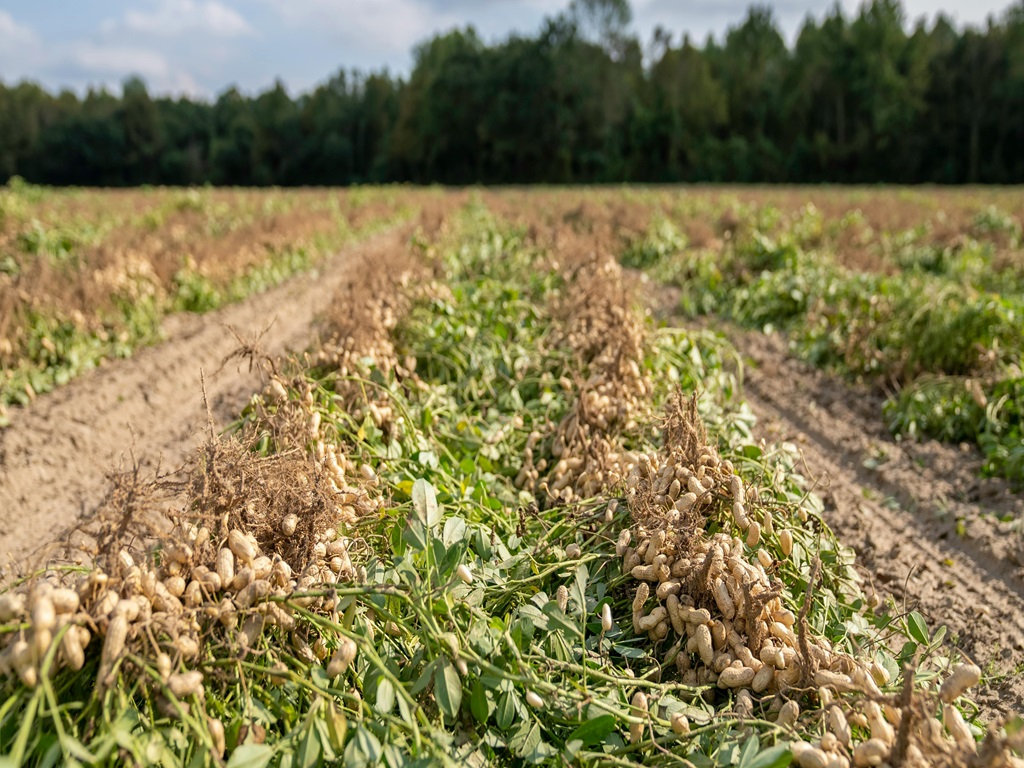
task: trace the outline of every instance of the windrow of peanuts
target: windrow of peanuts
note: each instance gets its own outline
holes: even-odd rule
[[[790,607],[796,597],[773,575],[777,562],[792,557],[794,544],[789,520],[774,520],[770,508],[752,511],[758,496],[710,446],[703,446],[697,455],[669,444],[658,454],[644,455],[626,481],[626,498],[642,520],[636,527],[636,547],[630,529],[622,531],[617,547],[624,571],[638,581],[632,606],[632,629],[665,646],[665,664],[674,664],[684,683],[732,692],[736,714],[749,717],[758,701],[780,726],[792,729],[801,717],[799,733],[822,732],[814,743],[797,739],[792,746],[796,764],[804,768],[846,768],[850,766],[1021,765],[1008,748],[1012,746],[992,731],[980,749],[954,701],[980,681],[981,670],[971,662],[957,664],[936,691],[917,689],[907,701],[901,692],[885,693],[891,674],[874,658],[859,658],[833,647],[825,637],[815,636]],[[720,508],[732,507],[727,526],[710,536],[704,532],[703,521],[721,519]],[[802,717],[799,701],[813,702]],[[686,722],[673,723],[686,731]]]
[[[585,382],[573,382],[564,376],[559,385],[567,392],[580,385],[580,394],[574,406],[548,436],[553,467],[543,458],[534,463],[534,452],[543,435],[537,431],[530,435],[516,486],[530,490],[538,489],[551,503],[571,504],[574,500],[591,498],[621,482],[635,465],[639,454],[616,445],[614,434],[633,431],[639,423],[652,417],[651,398],[653,384],[649,373],[642,366],[646,335],[643,319],[634,311],[624,288],[621,266],[610,258],[594,258],[581,264],[570,276],[570,287],[554,312],[556,319],[551,345],[572,351],[575,365],[590,372]]]
[[[570,503],[573,499],[620,493],[632,512],[633,528],[622,530],[615,550],[624,571],[635,579],[631,629],[664,650],[664,663],[676,667],[682,682],[704,690],[715,689],[732,694],[735,715],[751,718],[757,704],[790,735],[820,732],[820,739],[793,741],[794,762],[802,768],[847,768],[851,766],[1024,766],[1010,751],[1024,749],[1024,740],[1002,738],[994,728],[979,747],[954,701],[980,682],[981,670],[969,661],[953,666],[937,691],[919,686],[908,699],[887,690],[891,673],[874,658],[859,658],[835,648],[825,637],[815,636],[794,609],[798,599],[776,574],[780,561],[793,557],[795,529],[806,521],[806,513],[779,520],[760,496],[707,441],[693,397],[687,403],[680,393],[672,400],[663,430],[663,449],[650,454],[624,448],[621,437],[649,414],[650,376],[641,372],[644,350],[643,325],[622,286],[621,267],[610,259],[598,260],[576,272],[571,317],[564,339],[591,373],[569,415],[547,436],[558,461],[538,487],[551,503]],[[544,436],[532,434],[519,483],[529,488],[546,466],[533,463],[533,452]],[[658,703],[639,691],[632,702],[639,715],[651,711]],[[671,724],[679,735],[691,730],[685,715],[674,713]],[[638,741],[645,729],[634,723],[630,740]]]

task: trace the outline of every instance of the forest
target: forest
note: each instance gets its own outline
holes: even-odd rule
[[[1020,0],[983,28],[959,27],[945,15],[912,23],[899,0],[874,0],[848,16],[838,4],[820,17],[808,17],[790,46],[769,6],[753,6],[720,37],[698,42],[681,32],[659,28],[644,42],[630,32],[631,10],[626,0],[577,0],[565,12],[547,18],[535,35],[514,35],[490,45],[471,27],[444,32],[418,45],[409,74],[340,70],[312,92],[292,95],[281,82],[253,96],[230,87],[212,100],[151,94],[142,79],[127,78],[119,95],[104,89],[53,94],[34,82],[0,82],[0,183],[17,175],[31,182],[58,185],[342,185],[390,182],[459,184],[673,182],[1020,184],[1024,179],[1024,0]]]

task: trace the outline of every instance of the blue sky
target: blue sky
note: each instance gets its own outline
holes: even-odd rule
[[[534,33],[544,17],[565,8],[567,1],[507,0],[0,0],[0,80],[9,83],[28,77],[52,89],[70,87],[80,92],[92,85],[105,85],[116,90],[127,75],[140,74],[155,92],[211,97],[233,84],[250,93],[261,90],[280,77],[293,94],[320,83],[343,66],[406,73],[411,65],[411,49],[420,40],[451,27],[473,24],[485,40],[500,40],[513,31]],[[633,0],[635,30],[645,41],[658,23],[680,36],[685,31],[698,40],[710,33],[718,35],[744,16],[747,0]],[[903,0],[909,20],[943,11],[960,23],[982,25],[989,14],[1000,14],[1010,3],[1005,0]],[[774,6],[781,25],[791,39],[808,13],[820,16],[832,3],[807,0],[778,0]],[[849,12],[855,11],[858,0],[840,0]]]

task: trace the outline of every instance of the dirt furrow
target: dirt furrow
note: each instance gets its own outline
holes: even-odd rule
[[[1019,533],[997,538],[985,507],[964,497],[963,489],[979,486],[973,475],[981,461],[958,448],[936,444],[909,447],[890,438],[879,421],[877,403],[866,404],[869,395],[790,359],[781,340],[735,330],[729,336],[753,364],[745,369],[744,395],[759,418],[759,432],[771,440],[787,440],[799,446],[811,477],[817,479],[826,503],[825,519],[843,542],[855,550],[862,574],[882,594],[892,594],[900,611],[920,610],[933,629],[945,624],[954,643],[984,668],[992,679],[980,695],[993,715],[1020,710],[1024,704],[1024,681],[1016,674],[1024,664],[1024,582],[1018,560],[1009,556],[1020,551]],[[1019,513],[1020,498],[989,482],[990,495],[1001,510]]]
[[[409,231],[404,227],[348,249],[323,262],[316,271],[297,276],[281,286],[206,315],[177,315],[165,321],[166,341],[140,351],[132,358],[107,364],[13,414],[11,426],[0,432],[0,573],[69,526],[99,503],[107,486],[106,472],[134,455],[140,463],[173,468],[180,464],[194,445],[206,420],[200,377],[205,372],[208,399],[218,420],[231,420],[260,383],[246,364],[222,363],[240,344],[232,328],[245,339],[254,337],[269,326],[259,345],[270,355],[303,348],[313,339],[316,316],[326,309],[350,274],[357,256],[384,254],[402,248]]]

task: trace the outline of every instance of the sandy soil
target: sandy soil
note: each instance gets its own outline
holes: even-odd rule
[[[0,566],[12,566],[94,509],[107,489],[107,471],[134,457],[145,466],[159,464],[167,470],[179,466],[200,437],[200,431],[207,422],[200,377],[205,372],[207,394],[217,422],[228,423],[261,384],[247,364],[222,363],[240,344],[232,328],[244,338],[252,338],[271,325],[259,345],[272,356],[305,347],[314,339],[316,319],[350,275],[349,270],[357,255],[401,248],[409,232],[403,227],[341,252],[322,263],[316,271],[297,276],[279,287],[206,315],[175,315],[164,321],[165,342],[139,351],[133,358],[109,363],[21,410],[13,411],[11,427],[0,432]]]

